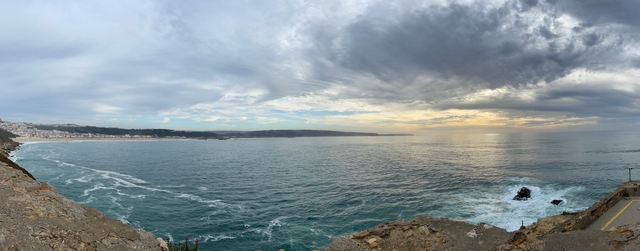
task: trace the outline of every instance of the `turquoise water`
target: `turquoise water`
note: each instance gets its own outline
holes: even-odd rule
[[[69,198],[100,210],[107,215],[152,232],[159,237],[179,240],[199,238],[203,250],[309,250],[326,248],[333,237],[345,236],[390,221],[413,218],[419,215],[450,218],[475,223],[484,222],[511,230],[517,229],[523,220],[527,225],[542,217],[586,208],[627,179],[627,167],[636,167],[640,161],[640,133],[591,132],[587,133],[558,133],[393,137],[296,138],[174,141],[97,141],[34,143],[23,145],[12,158],[40,180],[49,183]],[[522,185],[533,189],[533,199],[523,202],[509,200]],[[556,207],[548,202],[554,199],[562,199],[566,202]]]

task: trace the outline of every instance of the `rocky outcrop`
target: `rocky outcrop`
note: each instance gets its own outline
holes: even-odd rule
[[[15,150],[19,147],[19,143],[12,140],[7,136],[12,133],[10,133],[0,128],[0,163],[4,163],[8,166],[17,170],[21,172],[34,180],[35,179],[29,172],[12,161],[8,158],[10,152]]]
[[[531,191],[530,189],[526,187],[522,187],[517,193],[514,197],[513,200],[523,201],[524,200],[528,200],[530,197],[531,199]]]
[[[401,220],[396,222],[386,223],[360,233],[356,233],[349,237],[334,239],[326,250],[331,251],[347,250],[352,251],[391,250],[402,251],[425,250],[496,250],[494,249],[511,237],[510,233],[503,229],[486,224],[472,225],[468,223],[446,219],[437,219],[422,216],[407,222]]]
[[[555,199],[557,200],[552,200],[550,203],[554,205],[558,205],[562,203],[563,201],[564,200]]]
[[[572,218],[575,214],[566,214],[544,218],[529,226],[515,232],[507,232],[506,230],[482,223],[475,225],[463,222],[446,219],[436,219],[422,216],[407,222],[401,220],[394,222],[382,224],[374,228],[342,238],[335,238],[325,251],[377,251],[386,250],[395,251],[430,250],[449,250],[453,251],[482,250],[514,251],[531,250],[541,251],[546,250],[636,250],[640,243],[640,223],[616,228],[609,232],[593,230],[582,230],[566,232],[549,232]]]
[[[36,181],[28,172],[6,158],[6,155],[0,155],[0,197],[3,201],[0,205],[0,250],[40,251],[48,250],[163,250],[161,243],[153,234],[142,230],[136,229],[117,220],[106,217],[99,211],[74,202],[57,193],[54,188],[45,183]]]
[[[9,132],[1,128],[0,129],[0,156],[4,157],[8,157],[9,152],[16,150],[16,149],[19,145],[19,143],[13,141],[10,137],[15,137],[16,135]]]

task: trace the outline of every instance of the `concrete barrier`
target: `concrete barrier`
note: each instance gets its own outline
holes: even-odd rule
[[[552,229],[549,233],[572,231],[585,229],[596,220],[625,197],[631,196],[635,197],[639,196],[639,181],[633,181],[624,183],[611,193],[582,212],[578,213],[576,216]]]

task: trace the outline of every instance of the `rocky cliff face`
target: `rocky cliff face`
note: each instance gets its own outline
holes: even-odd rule
[[[428,217],[419,217],[413,220],[406,222],[402,220],[383,224],[348,237],[334,239],[325,251],[382,251],[447,250],[455,251],[482,250],[512,251],[519,250],[616,250],[640,250],[640,224],[627,225],[610,232],[591,230],[584,230],[564,232],[548,232],[552,229],[570,219],[574,215],[566,214],[541,219],[537,222],[518,231],[512,232],[486,224],[473,225],[468,223],[446,219],[436,219]]]
[[[148,232],[133,228],[117,220],[106,217],[99,211],[74,202],[57,193],[54,188],[45,183],[36,181],[28,172],[6,158],[7,152],[0,153],[0,197],[2,201],[0,205],[0,250],[21,251],[62,250],[85,250],[89,251],[100,250],[167,250],[166,244],[161,240],[156,239],[154,235]],[[10,142],[4,142],[0,140],[3,149],[13,150],[17,145]]]

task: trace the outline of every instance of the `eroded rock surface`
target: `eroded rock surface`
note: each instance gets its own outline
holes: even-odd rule
[[[99,211],[74,202],[57,193],[54,188],[45,183],[36,181],[26,171],[17,169],[4,161],[0,161],[0,214],[0,250],[40,251],[47,250],[162,250],[160,243],[153,234],[132,227],[117,220],[106,217]]]
[[[424,250],[495,250],[495,248],[511,237],[512,234],[503,229],[486,224],[473,225],[463,222],[444,219],[437,219],[422,216],[410,221],[400,221],[383,224],[371,229],[355,234],[350,237],[334,239],[326,250],[329,251],[348,250],[352,251],[389,250],[403,251]]]
[[[483,223],[477,225],[446,219],[436,219],[422,216],[407,222],[401,220],[383,224],[371,229],[342,238],[335,238],[325,251],[381,251],[446,250],[455,251],[480,250],[521,251],[525,250],[536,251],[567,250],[640,250],[640,223],[620,227],[610,231],[584,230],[548,233],[550,230],[568,220],[574,215],[564,214],[541,219],[537,222],[518,231],[512,232]]]

